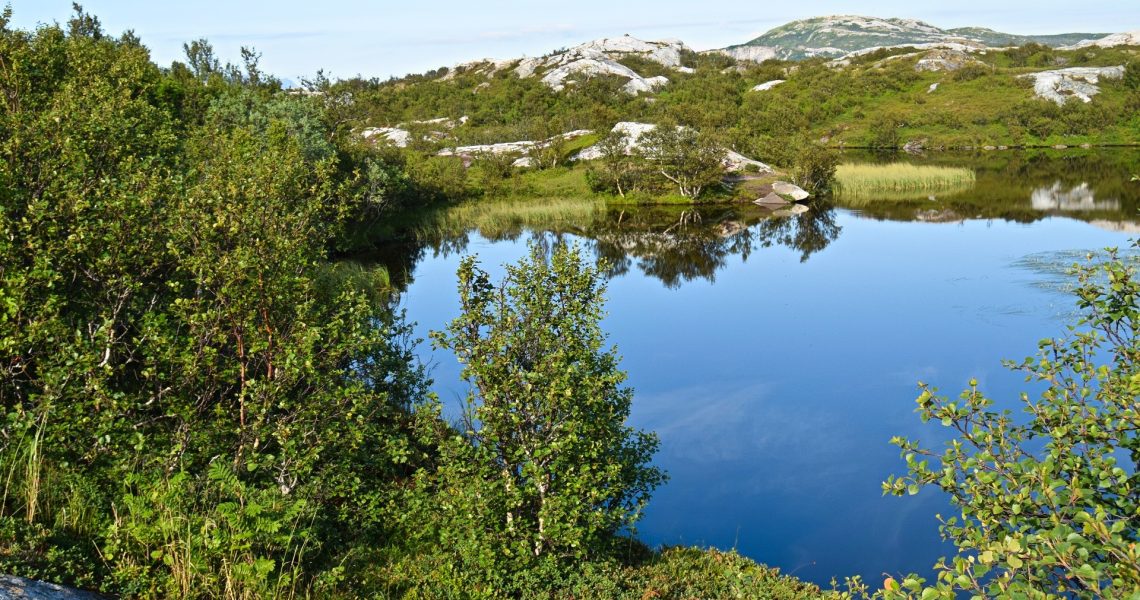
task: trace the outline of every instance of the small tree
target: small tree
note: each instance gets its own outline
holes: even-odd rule
[[[903,449],[910,474],[886,481],[884,491],[898,495],[917,492],[921,486],[934,485],[947,492],[962,516],[944,521],[941,532],[958,546],[959,554],[948,564],[940,561],[937,586],[923,590],[921,580],[911,576],[900,585],[888,581],[889,596],[915,595],[953,598],[959,589],[981,597],[1044,597],[1044,593],[1083,598],[1132,597],[1140,590],[1140,359],[1140,285],[1135,268],[1110,250],[1107,262],[1077,267],[1079,307],[1086,312],[1069,339],[1041,341],[1039,356],[1015,366],[1046,387],[1039,398],[1021,397],[1028,419],[1018,423],[1009,411],[996,412],[973,380],[957,400],[946,399],[924,385],[917,405],[924,421],[935,420],[957,434],[940,454],[903,438],[892,440]]]
[[[591,165],[587,172],[587,179],[594,191],[604,191],[618,194],[622,197],[636,185],[636,168],[631,157],[628,152],[628,135],[623,131],[615,130],[604,136],[597,144],[600,154],[599,158]]]
[[[671,123],[662,123],[651,131],[641,135],[641,155],[652,164],[653,169],[675,185],[681,195],[696,199],[706,187],[722,180],[726,171],[724,164],[725,152],[723,148],[692,128],[679,127]]]
[[[480,521],[450,528],[457,535],[484,535],[472,548],[480,556],[580,557],[598,549],[615,532],[636,522],[650,493],[663,479],[662,471],[647,465],[657,446],[657,437],[626,426],[633,391],[621,385],[626,375],[618,369],[619,358],[613,349],[602,349],[606,338],[599,328],[605,287],[598,269],[586,265],[578,249],[557,245],[548,262],[540,246],[532,245],[530,257],[509,268],[506,279],[496,287],[471,257],[464,259],[458,272],[462,313],[445,332],[432,332],[437,345],[453,350],[464,365],[463,376],[474,386],[469,398],[464,442],[445,448],[440,477],[446,505],[456,507],[454,518],[468,521],[473,514]],[[471,541],[453,540],[454,547]]]
[[[838,160],[837,152],[805,138],[798,144],[794,159],[792,172],[793,180],[796,184],[814,195],[823,195],[831,190],[834,181]]]

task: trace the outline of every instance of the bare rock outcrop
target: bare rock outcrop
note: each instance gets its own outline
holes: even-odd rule
[[[955,71],[971,64],[985,64],[971,56],[966,52],[957,49],[939,48],[928,52],[917,61],[915,67],[916,71],[930,71],[934,72],[947,71]]]
[[[627,35],[619,38],[605,38],[589,42],[548,56],[524,59],[513,70],[521,78],[541,75],[543,83],[557,91],[562,90],[577,77],[591,77],[601,75],[615,75],[631,80],[623,89],[626,93],[635,94],[652,91],[668,83],[668,79],[662,76],[646,78],[618,61],[625,56],[638,56],[681,72],[691,72],[682,66],[682,54],[689,49],[678,40],[645,41]]]
[[[746,45],[708,51],[710,53],[716,53],[725,55],[740,61],[746,61],[759,63],[768,60],[777,58],[778,54],[778,48],[762,46],[750,46]]]
[[[477,73],[489,77],[501,70],[508,68],[518,62],[517,59],[498,60],[487,58],[458,64],[450,68],[440,79],[444,81],[448,81],[453,79],[462,73]]]
[[[383,141],[400,148],[407,147],[411,140],[411,135],[408,130],[397,127],[374,127],[364,129],[360,135],[365,139],[371,141]]]
[[[466,115],[456,120],[446,117],[402,123],[394,127],[372,127],[362,130],[360,135],[366,140],[378,142],[385,142],[397,147],[404,148],[410,144],[413,135],[409,129],[414,126],[427,127],[431,129],[423,138],[427,141],[442,139],[447,136],[446,131],[466,123],[469,119]]]
[[[532,141],[519,141],[477,145],[459,146],[440,150],[436,155],[443,156],[472,156],[484,154],[500,155],[505,154],[520,154],[528,152],[532,149],[545,147],[559,141],[569,140],[591,134],[593,130],[576,130],[553,136],[544,140]],[[516,161],[517,166],[530,166],[531,163]]]
[[[1106,48],[1124,45],[1136,46],[1140,46],[1140,30],[1111,34],[1102,38],[1096,39],[1085,40],[1069,46],[1065,46],[1059,49],[1066,50],[1075,50],[1090,47],[1097,47]]]
[[[622,87],[622,91],[634,95],[641,93],[655,91],[669,83],[669,79],[661,75],[649,78],[632,78]]]
[[[1086,103],[1090,102],[1094,96],[1100,92],[1098,84],[1100,78],[1119,79],[1123,77],[1125,66],[1113,66],[1111,67],[1073,67],[1039,72],[1018,76],[1021,78],[1034,79],[1034,93],[1039,97],[1050,100],[1062,105],[1072,98],[1077,98]]]
[[[766,91],[771,89],[781,84],[786,82],[786,80],[776,79],[759,84],[751,88],[751,91],[755,92]]]

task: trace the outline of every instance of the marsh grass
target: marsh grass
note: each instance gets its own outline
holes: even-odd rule
[[[957,193],[971,189],[977,183],[973,169],[966,168],[895,163],[882,165],[845,163],[838,166],[836,173],[835,188],[836,197],[848,203],[881,200],[910,200],[936,193],[940,194]]]

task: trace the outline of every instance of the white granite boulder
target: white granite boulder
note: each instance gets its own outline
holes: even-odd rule
[[[1062,106],[1071,98],[1077,98],[1086,103],[1090,102],[1100,91],[1098,84],[1100,78],[1113,79],[1122,79],[1125,70],[1124,66],[1112,66],[1110,67],[1073,67],[1039,72],[1018,76],[1021,78],[1034,79],[1034,93],[1039,97],[1050,100]]]
[[[771,89],[781,84],[786,82],[786,80],[777,79],[765,82],[757,85],[751,88],[751,91],[755,92],[766,91]]]

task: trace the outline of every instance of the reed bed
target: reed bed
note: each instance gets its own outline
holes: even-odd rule
[[[836,169],[835,190],[837,198],[848,201],[903,200],[919,198],[936,193],[943,194],[967,191],[975,185],[976,177],[973,169],[898,163],[881,165],[844,163]]]

